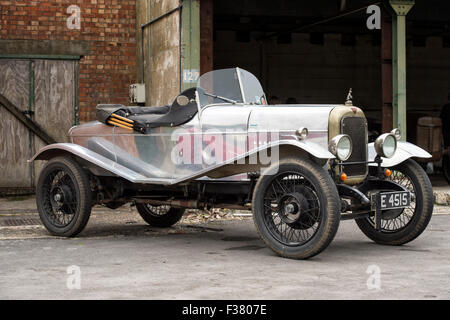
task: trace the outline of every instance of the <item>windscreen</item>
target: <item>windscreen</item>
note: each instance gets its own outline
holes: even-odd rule
[[[230,69],[225,69],[208,72],[201,76],[197,84],[197,91],[199,98],[201,108],[213,104],[221,104],[226,103],[235,104],[239,103],[258,104],[265,104],[265,97],[261,86],[258,80],[255,76],[248,72],[239,68],[232,68]]]

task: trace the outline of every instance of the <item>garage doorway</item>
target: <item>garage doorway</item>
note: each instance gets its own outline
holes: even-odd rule
[[[18,109],[42,128],[50,137],[59,142],[68,142],[68,131],[77,121],[78,100],[77,96],[78,86],[78,60],[26,59],[11,59],[0,59],[0,93]],[[44,142],[36,136],[6,108],[0,107],[0,194],[20,194],[33,192],[43,163],[35,163],[31,164],[27,162],[37,150],[45,146]]]
[[[368,120],[370,130],[376,135],[389,130],[392,126],[393,90],[392,85],[392,16],[387,7],[375,0],[298,1],[290,0],[268,1],[264,0],[228,1],[201,0],[201,14],[202,67],[202,73],[215,69],[240,67],[254,73],[260,80],[268,97],[277,96],[282,104],[292,97],[300,104],[344,104],[349,88],[353,89],[353,103],[362,108]],[[407,141],[416,142],[417,120],[424,115],[438,117],[450,91],[450,33],[447,26],[450,16],[450,2],[442,0],[417,1],[407,17],[406,39],[407,87]],[[369,16],[365,10],[371,5],[379,5],[382,10],[381,26],[385,29],[383,38],[381,30],[368,28],[366,22]]]
[[[214,1],[214,69],[239,66],[253,73],[259,78],[268,97],[277,96],[281,103],[285,103],[289,98],[301,104],[341,104],[345,102],[349,88],[353,89],[355,103],[363,107],[365,112],[379,118],[381,97],[380,30],[368,30],[366,26],[367,15],[365,11],[367,5],[374,2],[360,0],[349,2],[352,6],[341,7],[341,1],[326,1],[310,2],[283,0],[277,2],[265,1],[261,2],[250,0],[245,2],[231,1]],[[344,12],[361,9],[345,16]]]

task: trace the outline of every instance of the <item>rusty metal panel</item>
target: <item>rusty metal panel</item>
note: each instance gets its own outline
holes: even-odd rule
[[[36,60],[34,70],[35,89],[34,112],[34,120],[52,137],[58,142],[69,142],[68,137],[68,131],[73,126],[75,115],[75,85],[74,87],[76,65],[79,61],[59,60]],[[45,163],[36,161],[34,175],[36,182],[40,172]],[[46,145],[42,140],[36,137],[34,140],[34,147],[35,151],[39,150]]]
[[[3,108],[0,108],[0,172],[3,172],[0,176],[0,188],[28,188],[32,186],[30,166],[27,162],[31,155],[30,141],[28,129],[14,117],[10,112]],[[29,61],[19,60],[7,60],[0,60],[0,93],[4,96],[20,109],[24,111],[28,110],[29,105],[30,69],[30,65]]]

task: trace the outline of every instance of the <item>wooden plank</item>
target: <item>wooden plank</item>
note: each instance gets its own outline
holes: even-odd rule
[[[57,142],[53,138],[47,135],[40,126],[39,126],[32,120],[27,116],[22,113],[20,109],[15,106],[4,96],[0,94],[0,104],[5,110],[11,114],[27,128],[37,135],[39,137],[48,144],[51,144]]]
[[[3,172],[0,176],[0,188],[27,188],[31,187],[31,180],[29,166],[27,160],[30,156],[30,146],[28,130],[24,124],[17,120],[15,116],[9,111],[3,107],[0,107],[0,172]],[[29,64],[28,61],[0,60],[0,94],[5,95],[7,99],[3,98],[1,102],[11,105],[12,104],[16,105],[20,114],[25,117],[21,112],[28,109]]]
[[[82,57],[78,55],[45,55],[25,54],[0,54],[0,59],[39,59],[60,60],[78,60]]]
[[[35,65],[35,104],[34,116],[36,123],[58,142],[68,142],[68,131],[72,126],[74,122],[74,88],[73,84],[74,80],[74,65],[77,61],[51,60],[36,60]]]
[[[69,142],[68,133],[75,120],[75,89],[74,82],[76,78],[74,72],[77,61],[57,60],[36,60],[34,72],[35,76],[35,87],[34,118],[37,124],[41,127],[58,142]],[[37,179],[45,163],[41,161],[35,163],[34,175]],[[37,151],[46,145],[42,139],[35,139],[34,148]]]

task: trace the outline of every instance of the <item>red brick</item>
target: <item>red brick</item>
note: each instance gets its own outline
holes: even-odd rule
[[[49,40],[81,40],[90,41],[91,53],[80,60],[79,95],[80,117],[81,121],[88,121],[95,118],[95,107],[97,103],[128,103],[128,85],[135,82],[136,62],[136,24],[135,0],[72,0],[52,0],[32,1],[28,0],[8,1],[0,0],[0,39]],[[76,30],[67,29],[66,22],[69,15],[66,11],[71,4],[77,4],[81,10],[81,30]]]

